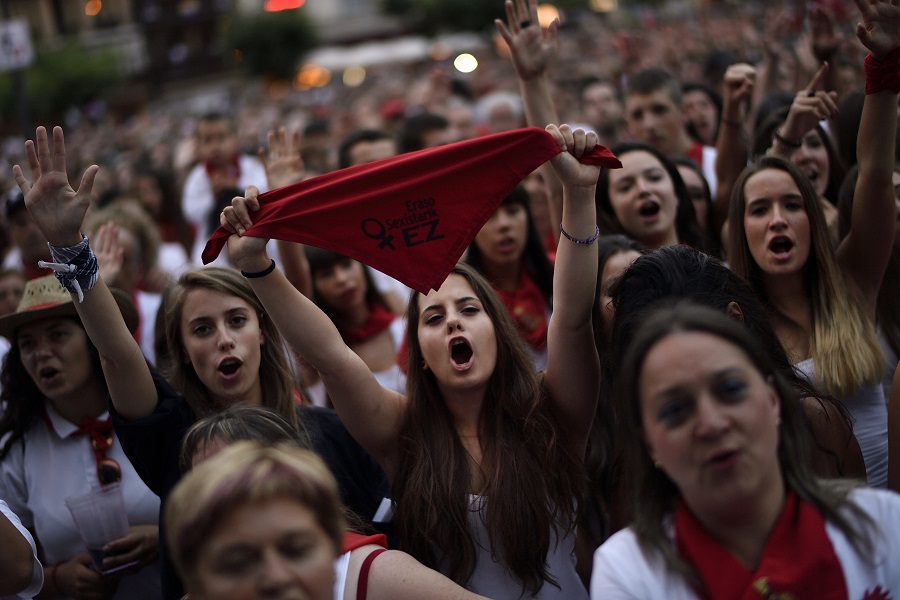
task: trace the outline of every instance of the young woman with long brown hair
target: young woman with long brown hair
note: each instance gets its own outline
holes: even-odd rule
[[[841,399],[855,420],[854,429],[865,459],[869,484],[885,486],[887,474],[887,415],[881,385],[886,363],[875,334],[876,301],[893,244],[896,209],[892,179],[897,118],[897,91],[886,87],[866,95],[860,124],[857,151],[859,169],[850,232],[834,250],[818,195],[810,180],[790,160],[768,155],[746,169],[736,181],[729,212],[730,234],[728,256],[733,270],[749,281],[773,309],[773,326],[794,364],[816,380],[825,391]],[[871,52],[866,71],[881,63],[895,75],[900,43],[900,10],[894,2],[858,2],[864,21],[856,28],[859,39]],[[806,100],[819,102],[813,111],[819,118],[831,108],[828,95],[810,89]],[[876,84],[879,78],[872,77],[868,84]]]
[[[550,125],[546,128],[564,151],[550,160],[566,186],[561,228],[569,238],[559,245],[554,276],[554,310],[548,332],[548,367],[542,376],[535,375],[531,362],[502,304],[487,282],[470,268],[459,264],[435,292],[411,295],[408,314],[409,375],[406,396],[381,387],[361,360],[344,343],[331,321],[276,270],[250,280],[252,286],[291,344],[321,374],[331,398],[348,430],[382,464],[391,481],[401,548],[475,592],[491,597],[586,598],[586,591],[575,571],[573,549],[576,503],[583,486],[583,457],[598,392],[599,370],[591,323],[597,259],[594,190],[599,170],[576,161],[597,144],[596,135]],[[227,246],[233,262],[246,272],[266,271],[271,264],[262,239],[231,235]],[[223,211],[222,223],[230,232],[246,231],[258,202],[252,189]]]

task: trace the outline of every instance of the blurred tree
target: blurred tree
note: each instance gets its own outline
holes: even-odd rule
[[[69,107],[80,107],[92,100],[100,98],[124,82],[125,78],[115,53],[108,50],[88,51],[76,42],[70,42],[61,47],[40,46],[36,48],[34,64],[25,71],[25,93],[31,116],[37,120],[59,117]],[[11,73],[0,76],[0,110],[7,115],[14,114],[15,99]]]
[[[302,9],[274,12],[262,12],[257,14],[234,16],[229,22],[226,29],[226,43],[228,48],[239,53],[239,63],[246,72],[254,76],[262,76],[272,79],[289,81],[293,79],[298,64],[302,56],[317,45],[317,37],[314,25]]]

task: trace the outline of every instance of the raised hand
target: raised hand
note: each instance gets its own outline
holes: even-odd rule
[[[53,148],[51,153],[46,128],[37,127],[35,141],[28,140],[25,144],[25,151],[31,174],[31,183],[27,180],[20,165],[13,166],[14,179],[25,196],[25,202],[30,214],[46,239],[54,246],[74,246],[82,240],[80,230],[85,214],[91,203],[91,189],[99,168],[96,164],[87,168],[76,191],[69,182],[66,170],[66,154],[62,127],[53,127]]]
[[[723,105],[729,108],[733,107],[737,112],[743,104],[752,98],[757,76],[757,71],[753,66],[745,63],[737,63],[729,66],[724,74],[722,87],[723,97]]]
[[[121,243],[118,226],[112,222],[102,224],[93,235],[90,241],[92,249],[97,259],[100,276],[109,285],[115,285],[123,265],[124,255],[124,247]]]
[[[580,129],[573,130],[569,125],[549,125],[545,128],[563,151],[552,158],[550,162],[565,187],[588,187],[596,185],[600,170],[599,166],[582,164],[577,160],[587,154],[598,144],[598,136],[593,132],[586,133]]]
[[[857,24],[856,35],[861,42],[872,54],[873,58],[879,61],[883,60],[889,53],[900,45],[900,4],[895,0],[854,0],[861,14],[862,21]]]
[[[498,19],[494,21],[498,31],[509,47],[514,68],[520,79],[529,80],[544,74],[557,51],[558,20],[554,20],[546,30],[542,29],[538,20],[536,0],[504,0],[508,25]]]
[[[289,137],[284,127],[268,132],[268,155],[264,149],[260,148],[258,152],[258,156],[265,169],[270,189],[275,189],[302,181],[306,175],[305,167],[300,152],[300,132],[295,129]]]
[[[824,63],[816,73],[807,88],[798,92],[791,106],[785,123],[781,130],[781,136],[787,139],[799,141],[805,133],[814,127],[821,120],[835,117],[837,113],[837,92],[819,90],[829,67],[828,63]]]
[[[268,239],[243,236],[252,225],[252,214],[260,209],[258,199],[259,191],[256,187],[252,186],[247,188],[244,195],[232,199],[232,206],[227,207],[220,213],[220,225],[232,234],[228,239],[227,246],[229,257],[233,264],[243,271],[253,272],[260,271],[269,266],[269,260],[265,250]]]

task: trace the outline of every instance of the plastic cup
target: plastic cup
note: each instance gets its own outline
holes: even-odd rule
[[[65,503],[71,513],[83,541],[92,557],[96,570],[102,572],[103,559],[108,555],[102,548],[109,542],[127,535],[129,531],[129,527],[122,490],[117,482],[93,490],[85,494],[66,498]]]

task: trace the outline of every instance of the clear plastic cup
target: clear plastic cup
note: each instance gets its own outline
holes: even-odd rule
[[[127,535],[130,530],[122,491],[118,483],[111,483],[82,495],[66,498],[65,503],[69,510],[84,542],[93,559],[94,565],[97,571],[103,572],[103,559],[108,555],[102,548],[109,542]]]

